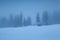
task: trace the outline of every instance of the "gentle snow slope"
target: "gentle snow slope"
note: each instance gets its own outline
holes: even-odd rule
[[[33,26],[24,27],[16,28],[0,28],[0,40],[60,40],[60,25],[52,25],[48,26],[39,26],[41,27]]]

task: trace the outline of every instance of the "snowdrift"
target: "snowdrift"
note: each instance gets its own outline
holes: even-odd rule
[[[24,27],[12,28],[0,28],[0,40],[60,40],[60,24],[58,24],[54,25],[42,26],[38,27],[40,26],[32,26]]]

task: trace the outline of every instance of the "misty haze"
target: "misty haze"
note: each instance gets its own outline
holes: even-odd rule
[[[58,0],[0,0],[0,40],[60,40],[60,1]]]

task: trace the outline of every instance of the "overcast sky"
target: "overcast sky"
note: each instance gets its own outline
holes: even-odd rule
[[[39,0],[32,0],[34,1],[30,0],[26,1],[28,0],[25,1],[25,0],[20,1],[22,0],[19,1],[15,0],[16,1],[12,1],[6,0],[7,1],[3,0],[2,1],[0,0],[0,16],[7,16],[8,18],[9,14],[17,15],[15,14],[20,14],[21,11],[25,17],[29,16],[33,17],[37,15],[36,14],[37,12],[41,13],[45,10],[51,12],[55,10],[60,10],[60,1],[58,0],[41,0],[43,1]]]

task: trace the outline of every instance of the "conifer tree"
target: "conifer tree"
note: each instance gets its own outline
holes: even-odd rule
[[[48,25],[48,13],[49,12],[45,11],[43,13],[43,23],[46,25]]]
[[[42,25],[40,23],[40,18],[39,13],[37,13],[36,20],[38,26]]]

